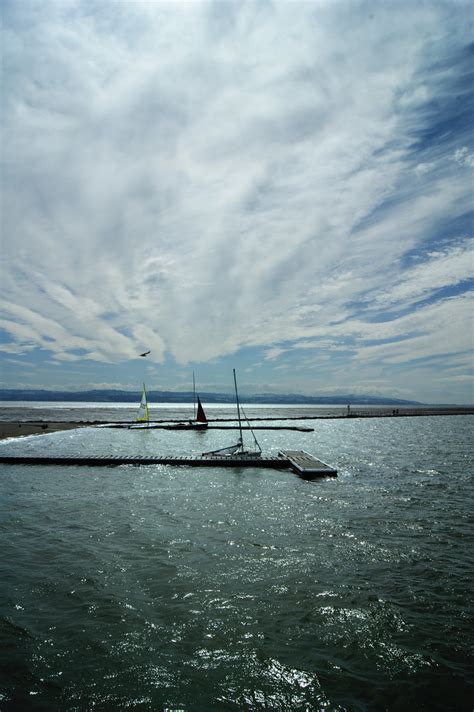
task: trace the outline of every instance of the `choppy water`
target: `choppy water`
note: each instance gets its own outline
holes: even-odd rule
[[[181,468],[162,466],[101,468],[0,466],[0,528],[1,536],[0,609],[1,649],[0,710],[144,710],[181,709],[191,712],[250,710],[471,710],[473,706],[472,473],[469,447],[473,416],[390,419],[315,421],[315,433],[259,431],[258,436],[266,453],[283,448],[306,449],[339,469],[339,478],[307,482],[288,471]],[[86,429],[0,442],[1,453],[80,454],[199,452],[231,442],[232,432],[131,431]]]

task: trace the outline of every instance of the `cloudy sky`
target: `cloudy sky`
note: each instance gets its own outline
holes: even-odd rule
[[[200,389],[232,389],[232,366],[237,368],[241,390],[317,394],[358,392],[435,402],[472,403],[472,284],[474,265],[471,240],[474,172],[472,13],[468,2],[353,0],[220,0],[208,2],[117,0],[2,0],[2,162],[0,387],[123,387],[137,390],[144,378],[150,388],[189,389],[194,369]],[[146,360],[136,357],[145,349],[152,350]]]

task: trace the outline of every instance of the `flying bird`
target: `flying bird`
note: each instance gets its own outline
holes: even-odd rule
[[[145,352],[141,354],[140,353],[140,357],[146,357],[150,352],[150,350]]]

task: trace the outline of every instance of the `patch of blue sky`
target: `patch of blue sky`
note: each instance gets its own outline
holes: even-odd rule
[[[8,343],[11,342],[12,337],[8,331],[2,328],[0,328],[0,344]]]
[[[420,295],[419,299],[413,299],[409,305],[395,309],[389,309],[376,312],[370,312],[362,309],[357,313],[352,314],[351,319],[358,316],[368,323],[377,324],[387,323],[395,321],[415,312],[416,310],[424,308],[432,304],[467,293],[473,290],[474,284],[473,280],[465,280],[455,285],[451,285],[437,289],[427,296]],[[368,307],[366,302],[365,307]]]
[[[11,374],[10,373],[14,368],[12,364],[19,364],[23,362],[24,366],[35,370],[51,360],[51,352],[48,350],[35,347],[28,347],[22,352],[16,352],[18,351],[0,353],[0,371],[1,379],[9,378]]]
[[[412,249],[403,254],[400,259],[399,266],[404,269],[419,265],[420,263],[429,259],[431,253],[438,250],[443,251],[448,247],[452,248],[458,246],[462,246],[465,242],[474,233],[474,211],[467,210],[456,216],[448,216],[444,219],[440,219],[426,237],[424,241],[418,244]]]
[[[424,163],[431,163],[433,156],[425,156],[417,149],[406,158],[408,164],[407,168],[412,171],[412,177],[406,170],[402,173],[399,181],[392,193],[383,199],[379,204],[375,206],[374,210],[363,217],[353,226],[352,233],[354,237],[375,225],[382,225],[385,218],[399,209],[409,210],[410,202],[418,196],[427,193],[432,176],[425,177],[421,183],[417,182],[416,167]],[[436,229],[437,233],[459,234],[458,231],[464,232],[472,227],[472,215],[469,205],[460,203],[459,207],[460,213],[448,216]],[[454,160],[455,151],[460,147],[464,147],[466,142],[454,142],[448,153],[453,165],[444,164],[443,171],[458,172],[460,167]],[[430,224],[430,232],[426,234],[426,238],[433,239],[432,228]],[[436,167],[430,166],[430,170],[433,170],[433,177],[436,178]],[[442,152],[446,157],[446,149]],[[424,147],[426,152],[429,147]]]
[[[117,317],[121,316],[120,312],[116,311],[105,311],[100,313],[100,317],[105,321],[112,322],[117,319]],[[131,338],[132,334],[131,329],[124,327],[117,328],[116,326],[116,331],[121,334],[127,337]]]
[[[89,354],[89,350],[85,348],[79,347],[75,347],[77,348],[72,348],[68,349],[68,353],[69,353],[74,356],[78,356],[78,357],[87,355],[88,352]]]
[[[412,306],[399,310],[385,311],[371,314],[364,310],[362,310],[358,313],[351,315],[356,317],[358,316],[363,318],[365,322],[374,324],[379,323],[386,323],[394,321],[403,316],[412,312]]]
[[[414,141],[412,149],[420,158],[426,153],[438,152],[450,143],[473,143],[472,118],[474,111],[474,44],[460,49],[457,55],[448,57],[426,68],[419,78],[421,83],[427,76],[430,84],[436,92],[435,96],[423,105],[417,112],[422,120],[418,125],[414,125],[411,131]]]
[[[423,299],[418,300],[416,303],[416,308],[421,308],[442,300],[468,293],[474,290],[474,279],[469,279],[458,283],[458,284],[445,287],[438,289],[428,296]]]
[[[446,367],[450,368],[453,357],[472,357],[472,351],[448,351],[448,350],[441,354],[435,354],[424,356],[415,356],[411,359],[406,359],[403,363],[390,365],[390,370],[394,373],[398,371],[400,373],[406,373],[406,368],[408,363],[412,367],[432,366],[434,368],[444,369]]]
[[[365,230],[377,224],[381,224],[386,215],[392,210],[398,209],[401,203],[405,201],[407,196],[410,194],[410,189],[405,185],[400,185],[397,189],[393,191],[391,195],[385,198],[369,213],[356,222],[351,232],[354,238],[357,238],[358,234],[363,234]]]
[[[456,175],[466,167],[462,165],[466,158],[459,154],[465,152],[471,157],[474,137],[472,130],[472,117],[474,113],[474,78],[473,63],[469,65],[464,48],[458,57],[446,59],[443,64],[425,68],[419,78],[421,87],[426,81],[433,97],[406,113],[406,129],[409,148],[405,156],[406,167],[413,171],[411,181],[409,173],[405,172],[396,190],[356,227],[360,229],[375,223],[391,210],[401,203],[426,192],[431,184],[441,177],[448,178],[450,174]],[[452,214],[438,228],[438,232],[452,235],[459,231],[463,232],[472,227],[472,217],[469,213],[470,203],[466,204],[465,195],[458,204],[459,215]],[[434,236],[428,233],[424,238],[433,241]]]

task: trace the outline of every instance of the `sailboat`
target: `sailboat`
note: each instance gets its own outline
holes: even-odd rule
[[[205,414],[204,409],[200,400],[199,395],[197,395],[197,409],[194,421],[190,421],[190,426],[195,429],[207,429],[208,425],[207,418]]]
[[[210,457],[214,456],[221,457],[234,457],[237,459],[253,459],[261,457],[261,448],[249,423],[248,420],[244,414],[252,434],[254,441],[254,450],[246,449],[244,446],[243,440],[242,421],[241,413],[244,413],[240,405],[237,386],[236,373],[234,368],[233,370],[234,383],[235,389],[236,403],[239,427],[239,438],[236,444],[208,452],[202,453],[203,457]]]
[[[144,382],[142,392],[138,413],[135,423],[129,426],[129,429],[137,429],[148,428],[150,427],[149,420],[149,413],[147,400],[147,396],[145,384]]]
[[[196,394],[195,385],[195,377],[193,371],[193,390],[194,412],[194,419],[189,421],[188,423],[177,423],[166,427],[169,429],[185,429],[204,430],[208,428],[208,421],[198,394]],[[197,409],[196,406],[196,401],[197,403]]]
[[[193,388],[194,410],[194,421],[190,422],[191,427],[195,429],[206,429],[208,426],[208,422],[201,402],[198,394],[196,394],[195,383],[195,376],[193,370]],[[196,398],[197,400],[197,410],[196,407]]]

